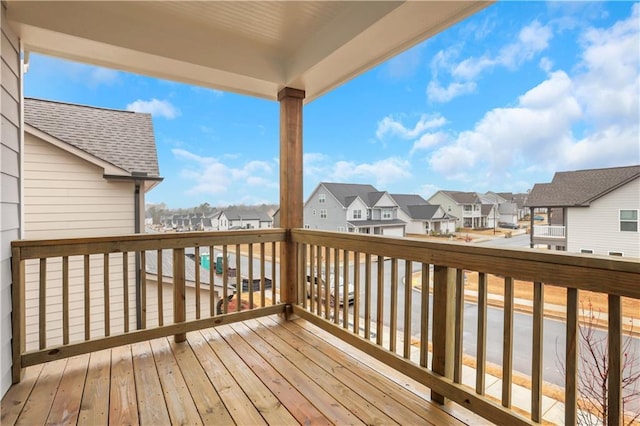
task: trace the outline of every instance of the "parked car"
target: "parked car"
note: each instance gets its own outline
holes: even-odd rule
[[[324,302],[324,298],[326,293],[325,287],[325,278],[323,274],[318,281],[318,276],[311,277],[307,275],[307,298],[311,298],[311,282],[314,282],[313,291],[315,299],[317,292],[317,285],[319,280],[321,286],[320,291],[321,302]],[[331,275],[330,282],[330,306],[334,307],[336,296],[336,287],[334,277],[335,276]],[[340,278],[337,286],[338,296],[337,296],[340,302],[341,307],[344,303],[344,283],[342,278]],[[355,289],[352,283],[348,283],[347,293],[348,304],[350,305],[354,303],[355,299]]]
[[[516,223],[503,222],[499,222],[498,225],[500,228],[511,229],[519,229],[520,227],[520,225]]]
[[[534,218],[535,221],[543,221],[544,219],[544,217],[543,216],[535,215]]]

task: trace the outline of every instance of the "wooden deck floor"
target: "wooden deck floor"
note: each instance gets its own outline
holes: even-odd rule
[[[47,424],[151,424],[233,424],[246,425],[269,424],[366,424],[441,425],[485,422],[458,406],[438,406],[427,400],[428,390],[303,320],[288,322],[275,316],[189,333],[187,342],[175,344],[172,337],[112,349],[28,368],[23,381],[9,390],[1,402],[1,425],[20,424],[34,425]]]

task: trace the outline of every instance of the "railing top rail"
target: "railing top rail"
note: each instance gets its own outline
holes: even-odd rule
[[[400,258],[415,261],[512,277],[516,279],[545,282],[545,283],[635,298],[640,298],[640,286],[636,285],[640,278],[640,259],[617,258],[594,255],[574,254],[563,252],[544,252],[536,249],[520,248],[507,249],[472,245],[467,243],[428,241],[412,238],[402,238],[299,229],[291,231],[293,242],[329,246],[364,253]]]
[[[82,238],[30,240],[18,240],[12,241],[12,249],[19,250],[21,259],[29,259],[90,254],[180,248],[236,244],[240,244],[284,241],[286,237],[286,229],[259,229],[216,232],[196,232],[136,234],[117,236]]]

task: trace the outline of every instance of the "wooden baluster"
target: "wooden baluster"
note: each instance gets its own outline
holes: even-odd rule
[[[265,283],[265,243],[261,241],[260,246],[260,306],[265,308],[266,304]],[[304,269],[301,271],[304,272]]]
[[[186,318],[185,311],[186,306],[185,293],[185,252],[184,248],[173,248],[173,302],[174,322],[175,324],[184,322]],[[176,343],[184,342],[186,339],[186,333],[177,333],[174,337]]]
[[[157,252],[157,268],[158,272],[157,279],[157,293],[158,315],[158,326],[162,326],[164,323],[163,319],[164,315],[163,294],[163,254],[160,248]]]
[[[433,347],[432,370],[436,373],[449,378],[453,378],[454,336],[455,310],[455,269],[450,269],[444,266],[434,265],[434,272],[433,317]],[[445,396],[432,391],[431,398],[434,401],[443,405],[445,401]]]
[[[346,329],[348,328],[349,314],[349,298],[348,294],[349,290],[349,254],[348,250],[343,250],[343,288],[342,302],[343,300],[342,310],[343,328]]]
[[[370,329],[371,323],[371,284],[372,279],[371,275],[371,254],[366,252],[365,257],[365,294],[364,301],[365,305],[364,310],[364,338],[370,341],[371,337]]]
[[[316,276],[312,278],[314,280],[316,293],[315,294],[316,308],[316,312],[318,316],[322,316],[322,305],[321,301],[322,299],[321,295],[323,278],[322,277],[322,254],[323,250],[321,246],[317,246],[316,255]]]
[[[195,318],[200,320],[201,314],[201,285],[200,262],[200,249],[197,245],[195,248],[195,303],[196,307]]]
[[[271,245],[272,248],[271,263],[272,289],[271,288],[272,296],[272,305],[277,303],[276,287],[277,287],[278,278],[276,275],[276,255],[277,251],[276,242],[272,242]]]
[[[610,294],[608,297],[608,352],[609,356],[608,369],[609,374],[608,378],[607,419],[607,424],[610,426],[622,424],[622,346],[621,342],[622,328],[622,313],[621,300],[620,296]]]
[[[505,277],[504,282],[504,300],[503,325],[503,367],[502,375],[503,379],[502,386],[502,404],[504,407],[511,408],[512,392],[512,369],[513,347],[513,320],[514,298],[514,280],[510,277]]]
[[[129,285],[129,271],[128,256],[128,252],[123,252],[123,305],[124,327],[124,331],[126,334],[129,330],[129,293],[128,289]]]
[[[463,354],[464,314],[464,303],[465,299],[464,290],[464,283],[465,271],[461,269],[456,269],[455,312],[455,330],[454,335],[455,339],[454,356],[454,372],[453,379],[455,383],[462,383]]]
[[[574,288],[567,288],[567,294],[566,343],[565,376],[565,425],[577,425],[577,401],[578,349],[578,312],[579,291]]]
[[[532,420],[536,422],[541,422],[542,418],[542,374],[543,370],[542,365],[542,359],[543,337],[542,333],[543,325],[543,286],[541,282],[534,282],[533,311],[533,343],[532,366],[532,388],[531,399],[532,397],[531,412]]]
[[[324,283],[324,305],[325,319],[329,320],[330,318],[330,267],[331,251],[329,247],[325,247],[325,258]]]
[[[309,311],[313,313],[314,309],[315,291],[314,292],[315,287],[314,283],[316,282],[315,278],[315,246],[309,243],[309,273],[306,278],[305,286],[306,295],[309,299]]]
[[[109,253],[104,253],[103,258],[103,285],[104,307],[104,328],[105,336],[110,336],[110,273],[110,264]]]
[[[63,300],[62,304],[63,312],[62,322],[63,334],[63,344],[65,345],[69,343],[69,312],[70,308],[69,303],[69,260],[68,256],[62,256],[62,296]]]
[[[90,259],[89,255],[84,255],[84,296],[84,332],[85,340],[90,340],[91,337],[90,332],[91,319],[90,292]]]
[[[398,285],[398,265],[397,258],[393,257],[391,261],[391,289],[390,312],[390,326],[389,330],[390,334],[389,339],[389,351],[396,353],[397,323]]]
[[[297,258],[298,264],[297,269],[298,273],[297,296],[298,303],[302,302],[302,306],[305,310],[307,306],[306,290],[307,291],[306,287],[307,261],[306,257],[307,249],[307,245],[300,242],[297,246]],[[262,265],[263,270],[265,265]]]
[[[377,303],[376,326],[376,343],[381,346],[383,345],[384,309],[384,256],[378,255],[377,258],[378,263],[377,268]]]
[[[485,379],[486,357],[486,336],[487,314],[487,277],[485,273],[479,271],[478,278],[478,310],[477,335],[476,370],[476,384],[475,389],[477,394],[484,395],[485,391]]]
[[[354,292],[353,317],[353,332],[358,335],[360,335],[360,323],[359,325],[360,317],[360,252],[355,251],[354,254]]]
[[[411,325],[412,313],[412,295],[413,291],[412,274],[412,262],[408,260],[405,260],[405,283],[404,288],[405,288],[404,311],[404,342],[403,355],[405,359],[410,359],[411,353],[411,349],[412,329]]]
[[[421,325],[420,334],[420,365],[426,368],[428,365],[429,339],[429,333],[430,311],[429,307],[430,295],[430,265],[426,263],[422,263],[421,276],[421,304],[420,321]]]
[[[46,258],[41,258],[39,262],[39,348],[43,350],[46,346],[47,337],[46,339],[46,296],[47,298],[46,289],[47,274],[46,270],[47,262]]]
[[[254,305],[254,290],[253,277],[254,279],[253,270],[253,260],[254,262],[253,253],[253,244],[250,243],[248,246],[248,284],[247,289],[249,293],[249,309],[253,309]]]
[[[241,246],[238,244],[235,245],[236,273],[236,312],[241,312],[242,296],[243,292],[242,289],[241,266]]]
[[[211,317],[217,314],[216,310],[215,283],[214,271],[215,271],[214,247],[209,245],[209,316]],[[226,274],[223,274],[223,299],[226,299],[227,293],[226,291],[227,283],[225,279]],[[223,251],[227,247],[223,246]]]
[[[140,279],[141,290],[140,294],[141,300],[140,299],[141,307],[141,328],[146,330],[147,326],[146,324],[147,302],[147,298],[146,293],[147,289],[146,276],[146,251],[140,251],[140,261],[141,259],[140,268],[141,272],[140,273],[141,281]]]
[[[222,245],[223,267],[223,283],[222,296],[223,294],[222,303],[222,313],[228,313],[228,288],[229,284],[228,267],[228,250],[227,245]],[[214,279],[214,275],[215,265],[213,264],[214,260],[210,260],[210,265],[211,285],[213,285]],[[214,251],[212,246],[210,252],[210,256],[213,256]],[[213,300],[209,303],[213,304]]]
[[[333,248],[333,255],[334,267],[332,276],[327,278],[327,284],[332,294],[333,300],[333,308],[332,306],[333,313],[334,323],[339,325],[339,316],[340,308],[339,310],[341,296],[339,286],[340,278],[339,249]],[[331,289],[331,280],[333,280],[333,289]]]

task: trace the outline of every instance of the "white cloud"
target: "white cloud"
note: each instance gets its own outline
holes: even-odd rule
[[[640,43],[640,28],[636,25],[640,14],[640,6],[635,4],[630,18],[620,21],[607,29],[587,29],[582,40],[582,60],[575,69],[573,76],[561,70],[549,73],[548,78],[519,97],[517,105],[506,108],[497,108],[487,112],[472,130],[459,133],[451,143],[436,150],[427,160],[431,169],[449,178],[469,182],[483,181],[487,184],[503,184],[512,180],[511,171],[520,170],[531,173],[627,165],[640,163],[639,131],[640,53],[637,48]],[[551,64],[541,64],[550,69]],[[519,186],[526,186],[520,179]]]
[[[119,72],[115,70],[105,68],[97,67],[89,67],[90,72],[89,83],[92,86],[96,86],[104,84],[106,85],[110,85],[118,81],[119,77]]]
[[[431,148],[437,145],[441,145],[449,140],[449,135],[444,132],[437,132],[433,133],[425,133],[414,143],[412,148],[409,154],[413,154],[419,150],[426,150]]]
[[[391,116],[387,116],[379,122],[376,132],[376,137],[379,139],[383,139],[386,135],[397,136],[406,139],[413,139],[430,129],[441,127],[446,124],[446,119],[438,114],[432,115],[422,114],[413,128],[408,128],[400,121],[395,119]]]
[[[176,159],[186,163],[180,174],[187,181],[185,195],[189,196],[202,194],[219,196],[227,194],[234,194],[238,200],[255,190],[256,186],[268,191],[278,189],[278,179],[270,162],[256,160],[250,161],[238,167],[232,167],[220,161],[216,158],[201,156],[182,149],[173,149],[172,153]]]
[[[155,116],[163,117],[169,119],[173,119],[180,115],[180,111],[168,101],[160,100],[154,98],[148,101],[137,100],[127,105],[126,109],[130,111],[149,113]]]
[[[359,163],[344,161],[338,161],[333,167],[331,174],[331,180],[346,182],[357,180],[367,182],[373,182],[375,186],[385,187],[391,183],[400,181],[411,177],[410,168],[410,163],[406,160],[393,157],[370,163]]]
[[[431,64],[432,78],[427,87],[426,93],[429,100],[437,102],[447,102],[459,96],[475,92],[476,88],[476,80],[487,70],[500,66],[512,70],[516,69],[525,62],[531,60],[539,53],[545,50],[548,46],[553,34],[550,26],[543,25],[536,20],[523,28],[519,32],[517,40],[500,48],[495,55],[488,54],[478,57],[470,57],[458,62],[455,60],[461,54],[461,46],[455,46],[445,51],[441,51],[436,54]],[[444,79],[451,79],[448,83],[444,84],[440,81]]]

